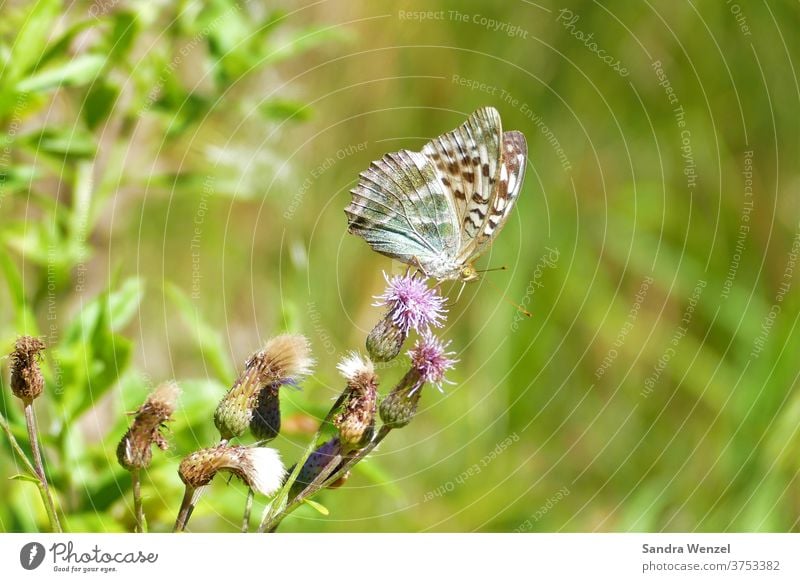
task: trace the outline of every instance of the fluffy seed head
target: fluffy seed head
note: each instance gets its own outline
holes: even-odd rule
[[[264,348],[251,356],[245,365],[245,369],[219,404],[215,413],[215,424],[219,430],[222,438],[228,440],[242,435],[251,424],[255,410],[259,405],[260,394],[265,389],[274,390],[274,402],[261,402],[265,407],[265,415],[274,420],[275,407],[279,406],[277,398],[277,389],[283,384],[294,384],[295,380],[310,373],[313,362],[308,341],[304,336],[287,334],[275,337],[268,341]],[[277,425],[272,425],[268,432],[279,431],[280,412],[277,408]],[[274,407],[270,412],[269,406]]]
[[[446,312],[444,299],[435,288],[430,289],[423,280],[409,274],[395,276],[391,279],[384,273],[387,284],[387,288],[382,295],[376,296],[374,306],[388,306],[388,316],[407,336],[410,330],[421,332],[432,326],[442,327]]]
[[[11,370],[11,388],[13,394],[27,404],[31,402],[42,394],[44,387],[44,379],[38,364],[38,355],[45,347],[44,342],[39,338],[27,336],[22,336],[17,339],[14,350],[10,356]]]
[[[135,414],[134,422],[125,434],[117,447],[117,457],[120,464],[129,471],[148,467],[152,458],[151,448],[154,443],[162,450],[168,449],[168,444],[161,431],[166,422],[170,420],[175,409],[180,390],[176,382],[168,382],[160,385],[151,393]]]
[[[358,353],[354,351],[344,357],[336,367],[344,377],[350,382],[355,382],[360,377],[374,377],[374,366],[369,358],[364,358]]]
[[[184,458],[179,467],[179,477],[189,487],[196,489],[208,485],[219,471],[226,471],[240,478],[248,487],[266,496],[270,496],[280,488],[284,477],[285,471],[278,452],[269,448],[222,445],[197,451]]]

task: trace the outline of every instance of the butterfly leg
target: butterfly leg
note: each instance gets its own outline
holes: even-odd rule
[[[409,264],[414,267],[420,272],[423,274],[426,279],[430,277],[423,267],[422,267],[421,263],[417,257],[416,256],[412,256],[411,258],[411,262]]]

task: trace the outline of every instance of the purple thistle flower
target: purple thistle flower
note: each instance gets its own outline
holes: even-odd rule
[[[384,271],[384,276],[388,285],[384,293],[375,297],[378,301],[372,305],[377,307],[386,306],[389,310],[388,316],[395,325],[406,335],[412,330],[422,332],[428,330],[431,325],[441,327],[445,318],[445,300],[435,288],[428,288],[424,280],[416,278],[412,275],[397,275],[390,279]]]
[[[454,367],[458,360],[449,358],[455,353],[446,351],[451,342],[444,343],[427,330],[408,353],[412,361],[412,366],[419,376],[419,380],[411,393],[417,390],[426,382],[434,385],[442,392],[442,383],[447,381],[444,377],[445,373]]]

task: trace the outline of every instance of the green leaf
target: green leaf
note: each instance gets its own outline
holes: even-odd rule
[[[12,193],[21,191],[27,193],[30,189],[31,184],[40,174],[37,167],[33,165],[23,164],[17,164],[4,169],[0,169],[0,191]],[[0,146],[0,149],[9,149],[14,146],[12,142],[7,141]]]
[[[116,103],[119,95],[119,88],[115,85],[106,81],[101,81],[92,85],[87,93],[86,97],[83,104],[82,113],[84,120],[90,129],[94,129],[108,118]]]
[[[17,480],[31,482],[39,486],[39,480],[31,475],[25,474],[16,474],[9,477],[9,480]]]
[[[60,0],[38,0],[28,14],[23,19],[23,23],[16,37],[4,76],[12,81],[17,79],[36,65],[42,56],[46,42],[53,29],[53,25],[60,12],[61,4]]]
[[[109,37],[110,45],[108,49],[108,61],[116,63],[125,58],[129,52],[134,42],[139,31],[138,23],[135,14],[125,10],[113,13],[113,29]]]
[[[324,516],[328,516],[330,513],[326,507],[319,503],[310,499],[304,499],[304,503],[308,505]]]
[[[77,159],[93,158],[96,154],[96,144],[93,136],[87,131],[74,127],[57,128],[49,127],[27,136],[24,143],[36,153],[46,153],[60,158],[67,157]]]
[[[21,275],[8,253],[0,253],[0,267],[7,283],[12,300],[16,309],[19,310],[24,308],[26,303],[25,298],[24,288]]]
[[[143,279],[137,277],[133,277],[126,280],[117,291],[108,296],[108,317],[111,331],[118,331],[127,326],[137,312],[139,308],[145,292],[145,287]]]
[[[96,54],[82,54],[63,64],[49,68],[24,79],[17,84],[16,88],[17,92],[33,92],[53,90],[63,86],[78,86],[90,83],[95,79],[106,63],[106,56]]]
[[[180,288],[173,284],[167,283],[165,287],[166,294],[178,310],[186,326],[190,329],[192,338],[199,349],[204,360],[207,359],[212,369],[222,383],[232,382],[235,372],[221,335],[216,329],[204,320],[200,311],[184,293]]]
[[[49,45],[46,49],[38,63],[38,66],[42,66],[53,59],[65,54],[69,54],[69,47],[80,33],[87,29],[98,25],[99,20],[92,18],[79,21],[73,24],[56,40]]]
[[[103,294],[85,305],[68,327],[62,340],[57,349],[57,360],[60,364],[61,400],[70,420],[78,418],[87,410],[97,404],[110,388],[114,386],[129,368],[134,347],[130,340],[114,332],[124,327],[138,310],[144,292],[142,281],[137,278],[129,278],[116,292]]]

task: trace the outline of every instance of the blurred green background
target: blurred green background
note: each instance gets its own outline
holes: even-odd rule
[[[381,312],[371,302],[384,286],[383,274],[400,268],[348,234],[343,210],[359,171],[388,150],[419,149],[426,140],[455,126],[480,105],[497,106],[507,128],[525,132],[531,157],[517,209],[480,266],[509,267],[465,288],[446,283],[452,306],[445,334],[461,359],[444,394],[426,387],[421,412],[409,427],[393,433],[341,489],[321,494],[328,518],[304,507],[284,523],[283,531],[797,531],[800,517],[800,396],[798,354],[800,216],[797,3],[406,2],[155,2],[115,0],[5,2],[0,9],[0,346],[8,354],[18,334],[39,334],[47,340],[47,395],[36,402],[51,480],[70,531],[131,531],[130,477],[117,465],[114,450],[134,411],[154,384],[175,377],[184,390],[166,454],[157,453],[143,485],[151,531],[170,530],[183,491],[175,469],[183,455],[217,441],[212,412],[248,355],[272,335],[289,329],[309,335],[318,361],[317,372],[298,392],[284,391],[285,432],[274,442],[290,464],[343,384],[334,367],[347,350],[358,349]],[[47,526],[35,486],[5,478],[20,470],[5,437],[0,440],[0,531],[36,531]],[[218,477],[192,517],[192,531],[238,531],[246,489]],[[24,442],[24,422],[3,364],[0,408]],[[381,371],[383,392],[403,373],[399,363]],[[522,319],[502,294],[534,313]]]

